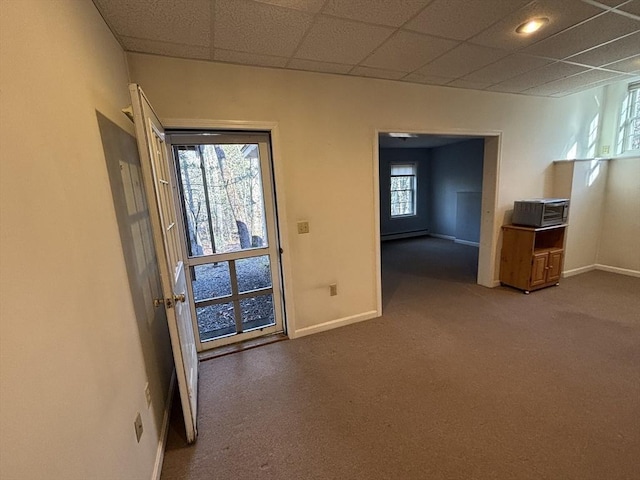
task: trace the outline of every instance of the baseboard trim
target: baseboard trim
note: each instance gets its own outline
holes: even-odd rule
[[[161,476],[163,462],[170,422],[170,417],[176,381],[176,372],[174,367],[172,374],[166,399],[162,425],[160,435],[153,472],[151,480],[160,480]]]
[[[300,329],[295,332],[295,337],[297,338],[345,326],[378,317],[379,313],[375,310],[371,311],[322,323],[320,324]]]
[[[422,230],[418,231],[406,232],[394,234],[381,235],[381,241],[393,240],[398,239],[416,237],[421,236],[425,236],[429,234],[428,230]]]
[[[600,264],[596,264],[595,267],[596,269],[609,272],[614,273],[635,277],[640,277],[640,271],[629,269],[604,265]]]
[[[455,236],[439,234],[435,233],[429,233],[429,236],[442,239],[455,241]]]
[[[464,245],[471,246],[479,248],[480,245],[479,242],[475,242],[459,239],[454,239],[454,243],[462,244]]]
[[[591,271],[595,270],[598,267],[594,264],[586,266],[577,268],[564,271],[562,275],[564,279],[565,278],[577,275]]]
[[[600,264],[593,264],[586,266],[577,268],[569,270],[563,272],[563,277],[565,278],[580,274],[589,272],[594,270],[598,270],[635,277],[640,277],[640,271],[611,266]]]

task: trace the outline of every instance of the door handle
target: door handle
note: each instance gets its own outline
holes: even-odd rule
[[[186,300],[186,296],[185,293],[181,293],[181,294],[174,295],[174,300],[177,304],[177,302],[182,302],[183,304]]]

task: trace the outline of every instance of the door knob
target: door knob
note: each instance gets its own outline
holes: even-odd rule
[[[174,300],[177,304],[177,302],[182,302],[183,304],[186,300],[185,292],[180,294],[174,295]]]

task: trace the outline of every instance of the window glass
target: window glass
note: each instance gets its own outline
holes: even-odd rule
[[[395,164],[391,166],[390,191],[390,205],[391,217],[411,216],[416,214],[416,177],[417,169],[415,164]]]
[[[635,151],[640,150],[640,81],[629,85],[628,92],[621,106],[620,115],[620,125],[618,134],[617,149],[617,153],[623,153],[629,151]]]

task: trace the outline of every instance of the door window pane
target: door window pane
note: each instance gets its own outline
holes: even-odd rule
[[[207,341],[222,336],[236,333],[234,308],[233,303],[229,303],[220,304],[209,306],[196,308],[197,320],[200,337],[201,341]]]
[[[243,327],[243,331],[259,328],[275,324],[275,317],[273,305],[273,298],[272,294],[267,294],[241,300],[240,303]]]
[[[225,253],[267,246],[266,223],[258,144],[204,144],[192,146],[174,146],[178,165],[183,203],[183,215],[188,232],[188,247],[190,256],[210,255],[216,253]]]
[[[194,298],[196,302],[201,300],[224,297],[232,294],[229,266],[228,262],[218,262],[209,264],[194,266],[192,272],[192,283]]]
[[[265,256],[254,257],[239,259],[235,261],[239,292],[242,293],[254,290],[271,287],[271,275],[269,258],[266,254]]]

